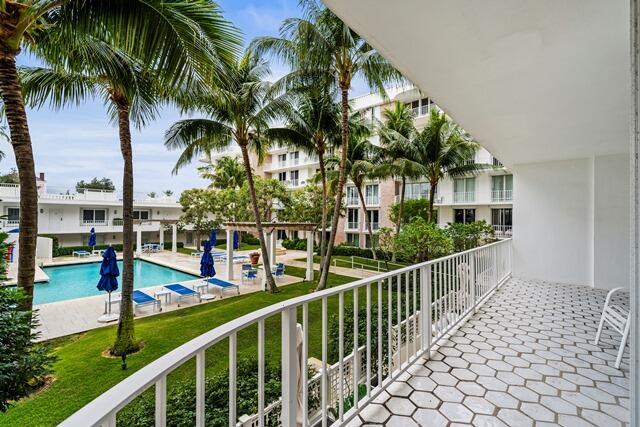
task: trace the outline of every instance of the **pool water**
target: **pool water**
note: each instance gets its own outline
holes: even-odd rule
[[[49,276],[49,282],[36,283],[34,291],[34,304],[41,304],[103,294],[107,295],[106,293],[97,289],[97,284],[99,280],[100,262],[48,267],[42,267],[43,271]],[[196,279],[199,277],[193,275],[145,261],[136,259],[134,263],[134,288],[140,288],[161,285]],[[122,275],[122,261],[118,261],[118,265]],[[122,278],[120,274],[118,281],[120,290]]]

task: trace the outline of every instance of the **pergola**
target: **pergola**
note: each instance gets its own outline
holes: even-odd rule
[[[268,248],[268,254],[270,263],[274,264],[276,260],[276,250],[277,230],[298,231],[306,231],[307,243],[306,269],[305,280],[309,281],[313,279],[313,252],[314,234],[317,224],[313,223],[273,222],[262,222],[262,226]],[[227,236],[227,278],[233,280],[233,232],[237,231],[258,232],[257,227],[255,222],[226,222],[222,224],[222,228],[226,230]],[[267,278],[263,276],[263,286]],[[270,268],[270,266],[265,265],[264,268]]]
[[[149,223],[156,222],[160,224],[159,243],[161,245],[164,247],[164,237],[163,226],[168,224],[172,225],[172,252],[177,252],[177,224],[178,220],[174,219],[158,219],[138,220],[134,219],[133,224],[138,226],[136,229],[136,252],[141,255],[142,251],[142,228],[139,226],[145,223]]]

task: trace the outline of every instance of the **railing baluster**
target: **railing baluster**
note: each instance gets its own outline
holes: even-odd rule
[[[410,358],[410,328],[409,330],[410,324],[409,315],[410,293],[410,275],[408,271],[405,274],[405,338],[406,342],[405,345],[406,363],[408,363]]]
[[[287,427],[296,427],[296,421],[298,390],[298,382],[297,373],[299,369],[297,346],[297,312],[296,307],[289,307],[281,312],[281,343],[282,347],[281,366],[281,382],[282,394],[281,425]]]
[[[380,279],[378,282],[377,309],[377,356],[378,386],[381,386],[382,382],[382,374],[383,376],[382,367],[383,356],[382,353],[382,282]]]
[[[205,423],[205,354],[204,350],[200,350],[196,355],[196,427],[204,427]],[[235,382],[235,370],[232,371],[230,366],[229,379],[233,378]]]
[[[358,390],[360,367],[360,359],[358,350],[359,346],[358,342],[359,334],[359,318],[358,289],[354,289],[353,294],[354,323],[353,326],[353,358],[352,363],[353,385],[354,407],[358,408],[359,395]]]
[[[302,375],[302,405],[303,403],[302,409],[303,410],[302,417],[302,426],[307,427],[308,423],[308,330],[309,326],[308,317],[308,303],[304,303],[303,308],[303,328],[302,357],[303,363],[301,375]]]
[[[392,285],[392,278],[391,276],[387,278],[387,297],[388,301],[387,306],[387,324],[388,346],[388,378],[390,378],[393,371],[392,365],[393,365],[393,350],[392,346],[393,342],[392,310],[392,292],[393,294]]]
[[[371,394],[371,284],[367,282],[366,289],[366,394],[369,398]]]
[[[397,367],[398,371],[402,366],[401,353],[402,340],[401,315],[402,312],[401,307],[402,298],[401,287],[401,275],[396,275],[397,287],[397,338],[396,342],[397,360]]]
[[[165,374],[155,383],[155,427],[166,427],[166,382],[167,378]]]
[[[237,422],[237,378],[237,335],[234,331],[229,337],[229,423],[230,427],[234,427]],[[202,426],[204,426],[204,412],[203,415],[203,422]],[[204,393],[204,384],[201,391]],[[203,403],[204,401],[204,395],[203,397]]]
[[[327,337],[328,333],[327,322],[327,298],[323,296],[322,301],[322,371],[321,394],[322,392],[321,400],[322,426],[326,427],[327,425],[328,390],[328,386],[327,381],[328,381],[327,364]]]
[[[344,421],[344,377],[344,314],[344,294],[342,291],[339,295],[339,403],[339,415],[340,421]]]
[[[265,340],[264,319],[260,319],[258,322],[258,427],[264,427],[264,409],[265,405],[264,396],[265,392],[264,383],[265,345]]]
[[[414,356],[417,354],[418,348],[417,341],[418,329],[417,298],[418,274],[418,269],[413,270],[413,330],[412,353]]]
[[[420,295],[421,299],[420,310],[421,308],[421,330],[422,350],[426,350],[431,347],[432,329],[432,297],[431,299],[432,291],[432,265],[430,264],[421,269],[420,281],[421,289]]]

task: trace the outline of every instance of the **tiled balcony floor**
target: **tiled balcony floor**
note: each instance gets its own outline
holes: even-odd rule
[[[626,356],[620,370],[614,368],[616,352],[612,338],[606,329],[600,346],[592,345],[606,292],[585,287],[512,279],[491,297],[487,303],[440,347],[430,360],[416,363],[396,382],[365,408],[352,424],[381,424],[389,426],[454,426],[463,425],[486,426],[618,426],[627,424],[629,415],[629,374]]]

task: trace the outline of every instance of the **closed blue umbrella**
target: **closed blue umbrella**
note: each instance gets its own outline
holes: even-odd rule
[[[202,277],[212,277],[216,275],[215,267],[214,266],[214,261],[211,252],[212,247],[210,241],[204,241],[204,248],[200,263],[201,267],[200,268],[200,272]]]
[[[211,248],[214,248],[217,244],[217,234],[216,230],[211,230],[209,238],[209,242],[211,243]]]
[[[233,248],[234,250],[239,249],[239,233],[238,231],[234,231],[233,238]]]
[[[103,318],[105,321],[116,320],[111,315],[111,292],[118,289],[118,283],[117,278],[119,275],[119,271],[116,254],[113,247],[109,246],[103,253],[103,260],[100,269],[100,279],[97,286],[97,290],[105,291],[109,293],[108,311]]]
[[[95,247],[96,243],[96,236],[95,229],[92,227],[90,231],[90,237],[89,235],[88,245],[92,247]]]

